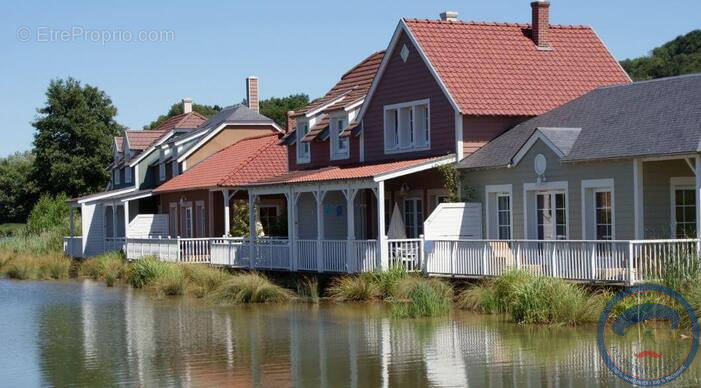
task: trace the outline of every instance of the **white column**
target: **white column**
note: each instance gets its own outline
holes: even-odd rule
[[[322,243],[324,238],[324,221],[323,206],[323,202],[325,195],[325,191],[317,190],[315,194],[317,209],[317,251],[317,272],[323,272],[323,247]]]
[[[248,204],[249,210],[249,235],[250,251],[249,268],[254,268],[255,252],[255,241],[257,236],[256,231],[255,210],[255,206],[256,196],[249,191],[249,200]]]
[[[113,223],[112,238],[111,245],[109,250],[114,250],[116,244],[115,239],[117,236],[117,207],[115,203],[112,203],[112,225]]]
[[[701,238],[701,156],[696,156],[696,167],[694,168],[694,172],[696,175],[696,231],[696,238]],[[697,251],[701,250],[701,243],[697,243]]]
[[[69,256],[73,257],[74,255],[74,207],[70,205],[69,210],[69,234],[70,238],[69,243]]]
[[[125,241],[128,236],[127,234],[129,222],[130,222],[129,213],[129,201],[125,201],[123,202],[124,222],[124,233]]]
[[[225,220],[224,225],[225,229],[224,231],[224,235],[227,236],[229,235],[230,227],[230,200],[229,191],[228,189],[226,190],[222,190],[222,194],[224,206],[224,212]]]
[[[288,234],[288,238],[289,250],[290,258],[289,267],[291,271],[295,271],[297,269],[296,262],[295,247],[296,243],[295,232],[294,233],[295,225],[295,207],[296,203],[295,199],[295,195],[291,187],[288,192],[284,193],[287,203],[287,212]]]
[[[643,239],[644,235],[643,190],[643,164],[641,159],[633,159],[633,176],[634,204],[634,211],[635,239]]]
[[[385,202],[384,181],[379,181],[375,190],[377,205],[377,223],[378,227],[377,244],[377,251],[378,269],[383,270],[388,269],[389,265],[387,246],[387,237],[385,233],[385,220],[384,216],[385,210],[384,211]]]
[[[347,238],[346,267],[348,272],[353,272],[357,270],[355,265],[356,261],[354,257],[354,249],[353,251],[355,236],[354,213],[354,201],[357,191],[356,189],[346,189],[344,193],[347,203]]]

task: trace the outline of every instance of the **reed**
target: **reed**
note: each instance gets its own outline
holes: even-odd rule
[[[234,275],[215,289],[206,297],[210,302],[220,304],[270,303],[285,303],[292,300],[292,294],[287,290],[271,282],[264,275],[254,272]]]

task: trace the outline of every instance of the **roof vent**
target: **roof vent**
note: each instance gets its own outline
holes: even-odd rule
[[[451,21],[455,22],[458,21],[458,12],[456,11],[445,11],[440,13],[440,19],[443,21]]]

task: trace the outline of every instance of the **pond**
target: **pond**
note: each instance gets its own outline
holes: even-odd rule
[[[629,386],[611,374],[598,357],[594,327],[548,329],[517,326],[499,318],[457,311],[448,318],[432,320],[392,320],[383,304],[307,304],[212,307],[191,298],[156,300],[152,294],[124,287],[106,288],[101,284],[89,281],[49,282],[20,282],[0,279],[0,313],[2,317],[0,365],[3,371],[0,386],[107,386],[120,385],[162,386],[169,385],[212,386],[223,385],[287,387],[375,387],[471,386],[475,387],[608,386]],[[699,386],[701,367],[698,357],[692,367],[675,382],[675,386]]]

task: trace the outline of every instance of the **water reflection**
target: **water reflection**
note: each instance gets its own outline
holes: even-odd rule
[[[597,352],[594,327],[549,329],[526,327],[505,323],[499,318],[456,312],[450,318],[418,321],[398,321],[390,319],[383,305],[316,305],[211,307],[192,299],[180,298],[157,301],[149,294],[125,288],[108,289],[96,283],[23,283],[0,280],[0,309],[7,327],[0,337],[10,351],[0,353],[0,363],[13,386],[30,385],[152,386],[157,385],[215,386],[220,385],[280,387],[400,387],[426,386],[521,387],[561,386],[580,387],[596,385],[627,386],[604,367]],[[699,386],[701,368],[698,360],[674,385]]]

